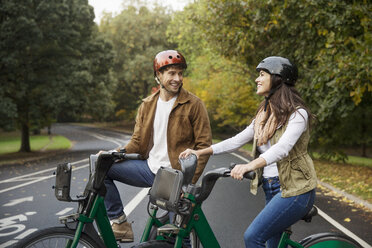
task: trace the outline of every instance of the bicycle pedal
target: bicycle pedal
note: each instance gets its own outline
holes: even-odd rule
[[[177,234],[178,234],[179,230],[180,229],[176,226],[171,224],[167,224],[163,226],[158,228],[157,233],[157,235],[160,235],[168,233]]]

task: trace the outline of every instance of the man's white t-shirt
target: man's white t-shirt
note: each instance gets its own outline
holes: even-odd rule
[[[163,101],[160,96],[157,102],[156,111],[154,120],[153,127],[154,132],[153,139],[154,144],[149,154],[149,158],[147,159],[148,165],[151,170],[155,175],[160,167],[171,167],[171,166],[168,154],[167,139],[167,134],[169,115],[176,100],[177,96],[174,96],[171,100],[167,101]]]

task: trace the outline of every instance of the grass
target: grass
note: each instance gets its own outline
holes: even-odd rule
[[[71,147],[71,142],[66,138],[62,136],[56,135],[48,136],[50,135],[43,134],[39,135],[30,135],[30,142],[31,150],[33,151],[48,150],[52,150],[67,149]],[[9,133],[0,133],[0,154],[5,154],[17,152],[20,148],[21,142],[20,134],[16,132]]]
[[[358,196],[360,198],[372,203],[372,167],[365,166],[352,164],[340,163],[326,161],[315,159],[314,162],[317,175],[318,179],[326,183],[330,184],[339,189],[343,190],[348,193],[354,195]]]
[[[358,165],[370,167],[372,168],[372,160],[371,158],[367,158],[363,157],[353,156],[349,155],[347,160],[346,163],[347,164]],[[320,155],[317,153],[313,153],[314,158],[316,159],[320,159]],[[330,160],[333,162],[338,162],[335,160]]]

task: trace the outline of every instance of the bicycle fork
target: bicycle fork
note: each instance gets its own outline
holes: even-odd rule
[[[104,198],[100,196],[96,196],[94,200],[91,210],[89,211],[90,215],[88,216],[81,213],[79,214],[75,214],[61,218],[61,221],[70,229],[72,222],[68,223],[66,219],[74,219],[74,222],[77,222],[74,239],[69,241],[66,245],[66,248],[76,248],[79,242],[79,240],[83,232],[89,236],[96,240],[100,238],[96,230],[93,225],[93,222],[96,221],[99,232],[106,247],[111,248],[117,248],[118,246],[109,221],[104,203]]]

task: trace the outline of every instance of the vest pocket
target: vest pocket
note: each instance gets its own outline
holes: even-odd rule
[[[311,176],[310,173],[307,162],[304,156],[300,156],[290,161],[289,160],[292,169],[294,170],[294,174],[298,174],[295,176],[300,177],[302,177],[297,173],[300,173],[304,176],[301,176],[307,178],[305,179],[310,179]]]

